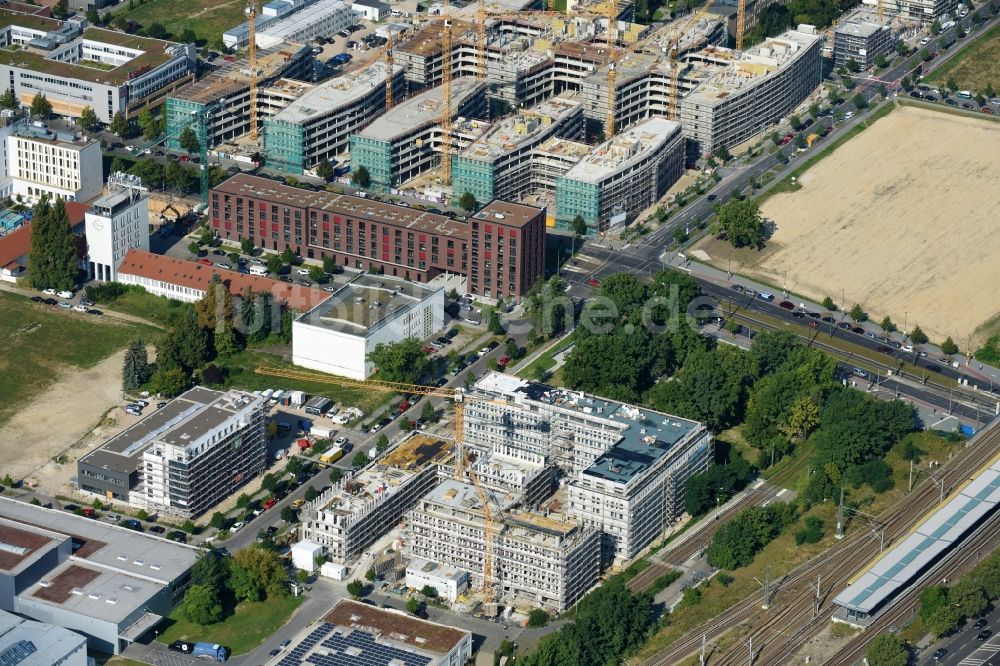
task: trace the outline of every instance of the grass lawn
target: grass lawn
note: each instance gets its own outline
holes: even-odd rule
[[[394,394],[344,387],[320,382],[302,381],[258,374],[254,371],[257,366],[265,366],[302,370],[275,355],[255,350],[245,350],[225,359],[216,359],[215,363],[227,370],[226,387],[233,387],[251,391],[277,387],[286,390],[301,390],[310,395],[322,395],[338,402],[358,407],[368,414],[391,399]],[[338,378],[331,376],[332,381]]]
[[[184,617],[181,606],[175,609],[168,618],[157,640],[168,644],[176,640],[203,641],[223,645],[229,648],[232,655],[246,654],[257,647],[268,637],[285,624],[302,601],[302,597],[288,595],[282,598],[271,599],[261,602],[239,604],[236,608],[236,612],[219,623],[203,627],[190,622]]]
[[[241,0],[148,0],[142,4],[136,3],[136,8],[118,13],[141,24],[145,27],[153,23],[160,23],[173,35],[178,35],[186,28],[192,28],[201,46],[206,42],[211,45],[220,40],[223,32],[245,21],[243,10],[246,3]]]
[[[153,330],[146,326],[86,315],[30,302],[26,297],[0,291],[0,336],[4,341],[4,352],[0,356],[0,424],[6,422],[24,403],[42,393],[55,379],[58,372],[66,367],[89,368],[126,346],[128,340],[139,335],[149,337]]]
[[[150,294],[140,287],[129,288],[125,294],[111,301],[99,303],[99,306],[106,305],[109,309],[145,319],[165,327],[172,325],[178,317],[187,313],[194,306],[180,301]]]
[[[983,92],[989,82],[995,90],[1000,90],[1000,25],[996,25],[988,31],[966,46],[927,77],[925,81],[944,85],[949,79],[954,79],[961,89]]]
[[[106,662],[104,666],[147,666],[146,663],[122,657],[114,657]]]

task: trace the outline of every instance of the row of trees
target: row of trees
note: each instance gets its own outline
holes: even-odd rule
[[[949,634],[956,630],[968,619],[982,616],[989,610],[993,601],[1000,598],[1000,552],[994,552],[951,587],[941,586],[928,588],[921,593],[919,613],[927,628],[939,637]]]
[[[71,290],[75,287],[78,270],[77,263],[76,241],[73,235],[63,200],[57,198],[53,204],[44,194],[33,210],[31,240],[29,252],[27,279],[31,286],[37,289],[52,288],[58,290]]]
[[[797,520],[797,512],[794,505],[782,502],[775,502],[763,507],[749,507],[738,514],[716,532],[706,551],[707,562],[717,568],[730,570],[749,565],[760,550],[781,533],[782,529]]]
[[[684,484],[685,511],[693,516],[699,516],[727,501],[746,486],[753,476],[755,470],[753,466],[737,452],[724,462],[715,462],[704,472],[690,476]],[[717,456],[722,447],[717,440],[716,447]]]

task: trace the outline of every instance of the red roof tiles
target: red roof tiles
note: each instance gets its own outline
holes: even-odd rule
[[[132,249],[126,255],[117,272],[159,281],[201,291],[207,291],[213,276],[218,275],[221,281],[227,285],[232,294],[237,295],[249,288],[253,292],[269,291],[277,301],[285,303],[289,307],[303,312],[310,309],[331,295],[321,290],[291,284],[266,278],[239,273],[233,270],[228,270],[138,250]]]

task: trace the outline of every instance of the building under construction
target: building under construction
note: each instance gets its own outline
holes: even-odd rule
[[[877,13],[871,13],[866,9],[859,9],[840,20],[834,29],[834,67],[844,66],[852,59],[865,72],[875,65],[879,55],[886,56],[892,52],[895,42],[892,29],[892,19],[884,17],[879,19]]]
[[[567,492],[566,515],[601,532],[603,562],[623,565],[638,555],[683,514],[683,488],[688,477],[707,468],[712,458],[712,436],[702,424],[654,411],[491,372],[474,384],[465,403],[464,440],[469,446],[488,448],[497,455],[543,467],[555,467],[564,478]]]
[[[456,152],[452,165],[453,192],[460,196],[467,192],[473,194],[478,202],[496,199],[515,201],[546,187],[553,180],[541,176],[544,153],[537,150],[549,139],[555,137],[572,140],[582,139],[584,130],[583,106],[580,100],[569,94],[562,94],[529,109],[524,109],[495,123],[465,149]]]
[[[333,162],[338,154],[348,149],[351,137],[384,113],[386,106],[386,83],[389,65],[379,60],[366,67],[327,81],[314,87],[272,117],[263,120],[265,164],[271,168],[297,175],[314,168],[324,159]],[[393,66],[391,81],[394,96],[402,93],[403,82],[402,67]]]
[[[555,196],[556,226],[571,230],[573,220],[578,217],[584,220],[589,236],[616,226],[629,223],[645,209],[654,205],[683,174],[685,163],[685,144],[679,123],[655,116],[642,121],[601,144],[556,180]]]
[[[489,511],[495,518],[492,529],[487,529],[482,496],[472,486],[449,478],[421,498],[406,515],[406,529],[403,537],[405,554],[468,572],[473,588],[483,588],[488,538],[492,541],[490,568],[492,573],[490,582],[497,600],[512,606],[542,607],[557,611],[570,607],[598,582],[600,570],[600,536],[597,530],[566,514],[563,510],[564,504],[555,499],[541,512],[518,508],[516,496],[497,492],[488,494]]]
[[[365,549],[397,525],[405,512],[414,505],[421,496],[431,491],[438,484],[438,467],[453,457],[452,444],[421,433],[414,433],[384,456],[349,479],[343,479],[302,507],[300,514],[300,539],[324,546],[331,561],[344,564],[354,562]]]
[[[388,191],[438,165],[441,154],[443,109],[443,86],[438,86],[407,99],[377,118],[362,130],[350,137],[352,171],[362,167],[366,168],[371,178],[371,189]],[[457,79],[452,83],[449,114],[452,120],[451,149],[456,150],[474,142],[487,124],[476,120],[486,117],[486,84],[473,78]]]

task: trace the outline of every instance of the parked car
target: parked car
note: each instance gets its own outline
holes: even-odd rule
[[[246,525],[246,521],[238,521],[231,526],[229,532],[235,534]]]
[[[69,303],[65,301],[62,301],[58,303],[58,307],[65,309],[72,309],[73,306]]]
[[[788,310],[793,310],[795,306],[792,302],[786,300],[779,303],[779,307]]]
[[[76,513],[80,508],[78,505],[74,504],[67,504],[62,507],[65,511]]]
[[[297,509],[302,507],[305,503],[305,499],[295,499],[291,504],[292,507]]]
[[[121,520],[121,516],[117,514],[112,512],[105,515],[105,520],[112,523],[116,523]]]
[[[162,534],[165,532],[165,528],[159,525],[154,525],[149,528],[150,532],[158,534]]]
[[[49,296],[53,296],[56,295],[56,291],[51,288],[47,288],[42,291],[42,293]]]

